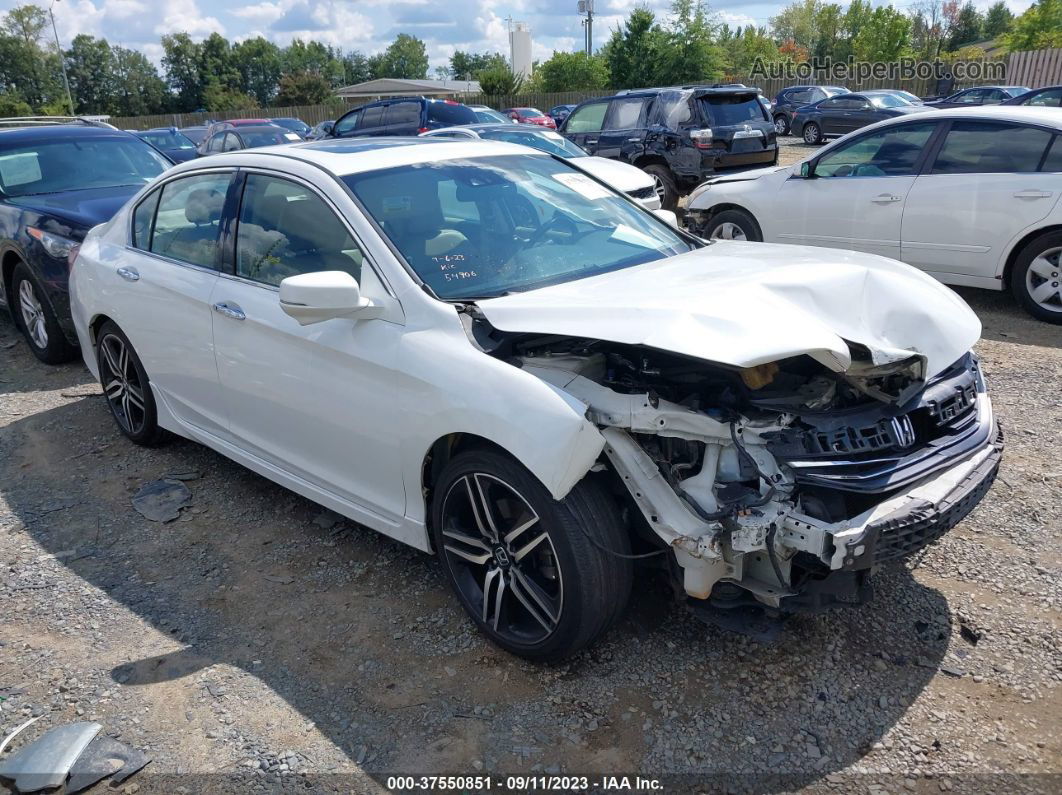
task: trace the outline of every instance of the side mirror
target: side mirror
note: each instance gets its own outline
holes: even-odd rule
[[[371,301],[361,295],[358,283],[350,274],[342,271],[325,271],[292,276],[285,279],[279,285],[279,300],[282,311],[304,326],[331,319],[356,316],[367,317],[375,307]]]
[[[664,209],[657,209],[652,211],[655,216],[671,226],[675,228],[679,227],[678,219],[676,213],[672,211]]]
[[[811,162],[803,162],[800,167],[800,174],[801,178],[809,179],[814,177],[814,164]]]

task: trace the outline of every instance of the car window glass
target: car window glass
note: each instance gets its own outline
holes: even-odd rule
[[[357,129],[364,129],[382,126],[385,110],[385,106],[380,105],[368,107],[364,109],[361,114]]]
[[[983,95],[982,102],[986,104],[1002,102],[1007,96],[1001,89],[992,89],[990,90],[986,90]]]
[[[1040,129],[992,122],[956,121],[952,125],[936,158],[931,174],[1012,173],[1035,172],[1052,137],[1051,133]]]
[[[363,255],[345,226],[326,203],[310,189],[286,180],[252,173],[247,179],[240,210],[236,244],[236,272],[239,276],[275,286],[288,276],[321,271],[345,271],[360,280]]]
[[[766,121],[766,114],[756,95],[708,95],[699,99],[711,124],[724,126],[739,125],[753,121]]]
[[[240,140],[235,134],[230,132],[225,135],[222,151],[227,152],[236,151],[242,148]]]
[[[594,132],[601,130],[608,103],[600,102],[584,106],[571,114],[567,121],[565,131],[569,133]]]
[[[1030,106],[1035,106],[1058,107],[1062,106],[1062,88],[1040,92],[1025,103]]]
[[[459,125],[471,123],[478,121],[509,121],[495,111],[487,109],[476,111],[465,105],[451,101],[435,101],[427,103],[429,121],[436,122],[441,125]],[[485,113],[486,119],[479,118],[479,113]]]
[[[608,124],[609,129],[630,129],[639,126],[645,102],[644,98],[617,99],[611,102]]]
[[[677,130],[683,125],[688,124],[692,119],[692,106],[688,94],[676,92],[664,92],[657,101],[658,107],[658,115],[661,119],[661,123],[669,130]]]
[[[815,177],[838,177],[899,176],[913,174],[915,165],[936,124],[928,122],[894,127],[863,136],[847,144],[843,144],[821,157],[815,169]]]
[[[217,268],[217,256],[219,229],[226,195],[231,177],[229,173],[197,175],[175,180],[163,185],[150,246],[152,252],[185,262],[209,268]]]
[[[807,104],[825,98],[825,94],[820,91],[804,90],[795,92],[790,95],[789,102],[796,104]]]
[[[1055,173],[1062,172],[1062,135],[1055,135],[1051,148],[1047,155],[1041,168],[1041,171]]]
[[[147,143],[132,135],[117,133],[113,135],[87,135],[82,138],[61,138],[13,144],[8,141],[0,151],[0,195],[8,197],[62,192],[68,190],[125,186],[141,187],[173,165]]]
[[[401,102],[387,106],[383,121],[387,125],[402,125],[415,127],[419,127],[420,121],[420,112],[421,108],[419,102]]]
[[[981,104],[984,94],[983,90],[971,90],[959,95],[951,101],[962,104]]]
[[[135,210],[133,216],[133,246],[144,250],[148,249],[152,224],[159,199],[160,191],[155,190],[142,200]]]
[[[355,111],[345,116],[330,126],[333,133],[337,135],[352,131],[356,127],[361,116],[361,111]],[[318,126],[324,126],[327,131],[329,122],[325,122]]]
[[[207,152],[221,152],[223,147],[225,137],[225,133],[221,132],[211,137],[207,147]]]
[[[835,98],[831,98],[820,102],[817,107],[824,110],[832,110],[839,109],[843,106],[840,104],[844,101]]]

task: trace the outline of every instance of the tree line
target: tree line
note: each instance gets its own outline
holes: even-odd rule
[[[872,6],[870,0],[853,0],[846,6],[821,0],[798,0],[785,8],[765,26],[731,27],[720,23],[704,0],[674,0],[669,13],[659,18],[646,7],[635,7],[596,54],[558,52],[535,66],[529,81],[514,74],[502,53],[454,52],[447,65],[433,70],[436,78],[479,81],[484,93],[502,95],[532,92],[590,91],[723,80],[742,80],[755,62],[804,61],[811,59],[891,61],[906,57],[922,59],[976,59],[985,53],[975,45],[992,39],[1004,52],[1062,46],[1062,0],[1038,0],[1017,19],[1000,0],[982,13],[970,0],[920,0],[903,11],[891,6]],[[21,5],[0,17],[0,116],[69,113],[61,66],[66,66],[75,113],[132,116],[170,112],[247,110],[259,107],[321,104],[334,100],[334,89],[380,77],[427,79],[430,65],[424,41],[402,32],[380,53],[369,55],[313,41],[295,40],[283,48],[261,36],[233,43],[216,32],[199,42],[184,32],[162,36],[162,72],[141,52],[81,33],[61,51],[49,35],[47,12],[35,5]]]

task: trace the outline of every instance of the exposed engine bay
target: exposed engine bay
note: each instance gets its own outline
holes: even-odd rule
[[[596,340],[501,333],[474,321],[473,335],[484,350],[534,375],[581,402],[606,441],[607,464],[622,481],[656,540],[672,548],[682,589],[690,597],[702,600],[739,592],[744,600],[780,610],[814,610],[866,601],[870,596],[869,575],[880,563],[910,555],[936,540],[969,512],[992,484],[1003,449],[976,360],[970,353],[926,382],[920,356],[875,363],[873,353],[852,343],[852,365],[846,372],[833,372],[806,355],[746,368],[722,365],[645,347]]]

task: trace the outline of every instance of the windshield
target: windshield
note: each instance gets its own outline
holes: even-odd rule
[[[873,106],[879,108],[890,108],[910,106],[911,103],[899,97],[892,95],[884,95],[870,95],[868,98]]]
[[[707,96],[700,98],[712,124],[722,126],[739,125],[753,121],[759,122],[766,121],[767,117],[764,109],[756,95],[743,94],[745,95],[729,95]]]
[[[105,137],[95,136],[76,139],[54,139],[19,145],[0,150],[0,192],[9,197],[61,192],[73,190],[146,184],[169,168],[171,163],[140,139],[130,135],[126,137]]]
[[[297,119],[274,119],[270,122],[300,134],[307,132],[310,129],[308,125]]]
[[[545,115],[540,111],[533,108],[517,108],[516,113],[522,118],[536,118]]]
[[[477,120],[482,123],[492,123],[496,122],[503,123],[510,123],[511,119],[497,111],[490,109],[474,109]]]
[[[168,149],[194,149],[196,144],[186,136],[179,133],[167,131],[151,131],[138,134],[138,136],[157,148],[165,150]]]
[[[494,130],[484,130],[479,133],[480,137],[485,139],[496,140],[523,145],[565,158],[575,158],[588,156],[585,151],[559,134],[551,131],[537,132],[520,129],[526,125],[510,125],[514,129]]]
[[[291,140],[288,136],[297,137],[292,133],[285,133],[281,131],[273,132],[250,132],[245,131],[239,133],[243,139],[247,148],[268,146],[276,144],[287,143]]]
[[[462,300],[489,297],[570,281],[671,256],[690,250],[693,246],[664,223],[562,161],[544,155],[530,154],[483,157],[416,164],[341,177],[415,272],[441,299]]]

